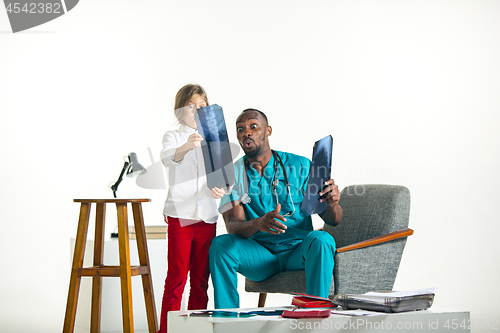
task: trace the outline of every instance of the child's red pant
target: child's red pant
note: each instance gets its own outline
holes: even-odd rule
[[[208,286],[209,271],[208,260],[208,253],[211,242],[216,234],[216,223],[209,224],[202,221],[194,221],[180,220],[177,218],[167,217],[168,221],[168,267],[163,294],[159,333],[167,332],[167,315],[168,311],[173,311],[180,310],[182,296],[186,282],[188,271],[190,272],[190,291],[188,305],[188,310],[206,309],[208,300],[207,290]]]

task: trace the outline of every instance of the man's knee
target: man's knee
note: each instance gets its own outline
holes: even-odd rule
[[[226,234],[215,237],[213,240],[209,249],[209,255],[210,261],[219,259],[222,257],[226,257],[228,256],[233,258],[236,255],[234,249],[235,251],[234,237],[240,237],[235,235],[229,234]]]
[[[332,235],[327,232],[323,231],[313,231],[307,236],[311,238],[311,245],[314,246],[327,247],[331,247],[334,252],[336,248],[336,244],[334,239]]]
[[[212,240],[211,245],[209,249],[209,255],[211,256],[214,254],[222,252],[228,247],[228,242],[230,242],[229,235],[230,234],[225,234],[216,237]]]

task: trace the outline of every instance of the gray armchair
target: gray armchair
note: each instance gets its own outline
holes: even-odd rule
[[[330,296],[342,293],[348,293],[355,294],[378,290],[392,290],[399,266],[407,236],[413,234],[413,230],[408,229],[410,205],[410,192],[406,187],[393,185],[353,185],[342,189],[340,203],[343,210],[343,220],[336,228],[325,224],[323,230],[330,233],[334,237],[337,246]],[[260,292],[258,307],[264,306],[267,293],[290,293],[295,292],[306,293],[305,284],[305,270],[281,272],[263,281],[258,282],[246,279],[245,288],[247,292]]]

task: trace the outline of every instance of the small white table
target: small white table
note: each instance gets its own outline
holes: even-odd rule
[[[295,332],[322,332],[337,333],[349,331],[364,332],[410,332],[429,333],[457,331],[462,332],[470,332],[469,324],[470,318],[470,313],[466,311],[461,311],[439,308],[431,308],[427,310],[401,313],[384,314],[377,316],[349,316],[332,314],[329,318],[321,319],[287,319],[276,316],[271,317],[261,316],[242,318],[198,317],[181,316],[195,311],[179,311],[169,312],[168,321],[168,333],[186,332],[209,333],[233,333],[270,332],[274,333]],[[229,309],[226,311],[243,311],[280,309],[284,308],[270,308],[237,309]]]

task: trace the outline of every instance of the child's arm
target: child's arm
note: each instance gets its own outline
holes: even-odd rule
[[[202,139],[200,135],[196,133],[192,134],[188,139],[186,143],[181,144],[180,140],[176,135],[174,131],[169,131],[164,135],[162,143],[163,144],[163,148],[160,155],[162,162],[164,166],[169,167],[180,165],[180,163],[187,152],[197,146],[199,146]]]

